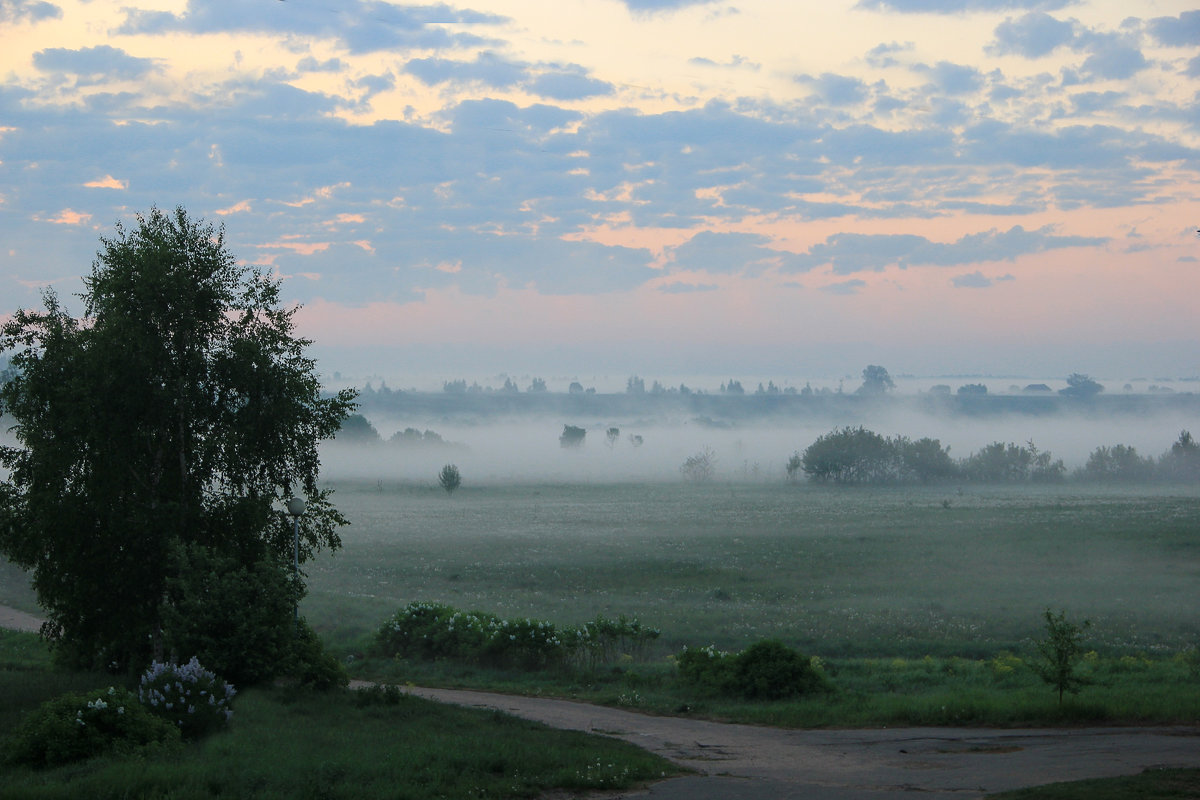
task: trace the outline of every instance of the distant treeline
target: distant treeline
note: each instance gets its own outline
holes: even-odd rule
[[[937,439],[923,438],[915,441],[904,437],[886,437],[861,427],[843,427],[821,436],[802,452],[795,452],[785,467],[791,480],[804,476],[813,483],[851,485],[888,485],[958,481],[989,484],[1004,483],[1052,483],[1067,480],[1066,466],[1048,451],[1039,450],[1032,441],[1025,444],[995,442],[961,460],[954,460]],[[1073,477],[1084,482],[1200,482],[1200,447],[1186,429],[1159,459],[1141,456],[1134,447],[1120,444],[1093,449],[1086,464],[1075,471]]]
[[[361,409],[374,418],[387,417],[418,419],[481,419],[522,416],[549,416],[564,419],[592,418],[606,422],[620,419],[664,417],[730,422],[777,417],[817,419],[865,419],[882,410],[900,410],[936,415],[983,417],[1010,414],[1036,416],[1077,413],[1118,415],[1169,412],[1200,413],[1200,394],[1188,392],[1144,394],[1120,393],[1079,396],[1050,391],[1024,394],[992,394],[971,389],[965,392],[928,392],[912,395],[889,393],[870,394],[822,390],[787,392],[624,392],[617,393],[528,391],[520,392],[425,392],[367,388],[358,397]]]

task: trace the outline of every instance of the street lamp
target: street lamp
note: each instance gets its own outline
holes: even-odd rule
[[[294,586],[298,585],[298,532],[299,518],[304,514],[306,503],[302,497],[292,497],[286,501],[287,513],[293,517],[294,528],[293,567]],[[298,628],[298,597],[294,605],[294,622]]]

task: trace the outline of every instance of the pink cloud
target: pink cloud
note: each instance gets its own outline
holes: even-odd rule
[[[243,200],[231,206],[221,209],[216,209],[215,214],[223,216],[230,215],[236,213],[242,213],[251,211],[252,209],[249,201]]]
[[[102,188],[124,190],[128,188],[128,181],[117,179],[110,175],[106,175],[102,178],[82,184],[88,188]]]
[[[47,222],[54,224],[77,225],[83,225],[88,223],[92,218],[91,213],[73,211],[75,210],[68,208],[58,212],[57,216],[49,217],[43,217],[39,215],[34,215],[34,221]]]

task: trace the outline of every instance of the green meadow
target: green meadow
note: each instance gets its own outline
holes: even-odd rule
[[[310,591],[300,610],[355,677],[382,682],[474,687],[569,697],[645,711],[794,727],[901,725],[1031,725],[1196,723],[1200,714],[1200,489],[1155,487],[1151,492],[1082,486],[839,490],[773,483],[565,483],[466,485],[450,495],[431,483],[334,482],[335,502],[353,524],[342,530],[344,548],[305,565]],[[238,697],[233,728],[177,753],[103,758],[46,772],[6,769],[4,797],[124,796],[211,797],[337,796],[355,786],[356,796],[534,797],[547,791],[621,788],[673,773],[673,766],[617,742],[552,731],[495,714],[452,709],[416,700],[362,702],[350,693],[308,697],[262,688]],[[594,665],[530,671],[449,660],[428,662],[389,658],[373,647],[374,634],[391,614],[417,600],[566,627],[625,615],[662,631],[646,650]],[[674,663],[684,646],[736,651],[764,638],[777,638],[813,660],[829,691],[769,702],[714,696],[680,683]],[[35,636],[6,634],[0,642],[0,723],[9,726],[43,699],[110,681],[108,676],[55,673]],[[1089,624],[1079,671],[1088,684],[1062,704],[1031,667],[1047,607]],[[0,564],[0,601],[32,611],[29,587],[12,567]],[[1162,798],[1186,797],[1196,773],[1143,776],[1137,786],[1163,785]],[[1100,797],[1091,783],[1021,797]]]
[[[343,530],[344,549],[307,566],[310,591],[301,609],[317,629],[342,642],[370,633],[393,611],[412,601],[435,601],[468,610],[578,624],[596,616],[628,615],[660,629],[663,655],[689,644],[735,649],[772,636],[820,657],[987,658],[1024,648],[1040,633],[1044,608],[1091,620],[1088,639],[1100,654],[1166,655],[1200,645],[1200,491],[1190,487],[1152,493],[1071,486],[1045,488],[842,490],[778,484],[468,485],[451,495],[432,487],[378,483],[334,484],[336,501],[353,524]]]

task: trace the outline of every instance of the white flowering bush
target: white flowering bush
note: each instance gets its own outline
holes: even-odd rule
[[[51,767],[85,759],[108,752],[127,753],[144,746],[160,743],[165,746],[177,746],[181,737],[180,731],[142,706],[135,695],[126,689],[110,687],[106,690],[67,694],[46,702],[23,718],[6,743],[5,761],[40,768]]]
[[[660,631],[623,616],[614,621],[599,617],[579,627],[560,628],[550,622],[526,618],[505,619],[485,612],[466,612],[438,603],[414,602],[399,611],[386,621],[375,636],[378,649],[388,656],[427,660],[446,659],[508,667],[531,668],[552,668],[571,663],[589,668],[620,657],[642,655],[648,642],[658,637]]]
[[[562,663],[567,651],[553,623],[528,619],[506,619],[484,612],[464,612],[442,604],[414,602],[394,614],[377,633],[377,645],[386,655],[427,660],[447,659],[509,667],[536,668],[553,666]]]
[[[154,661],[142,675],[138,692],[139,701],[154,714],[176,726],[185,738],[196,738],[224,727],[232,716],[231,703],[236,692],[234,687],[200,665],[195,656],[184,665]]]
[[[595,668],[600,665],[614,663],[625,657],[635,660],[645,658],[650,644],[661,635],[659,629],[643,625],[638,619],[622,615],[615,619],[598,616],[579,627],[564,632],[564,638],[570,642],[577,664],[586,668]]]

